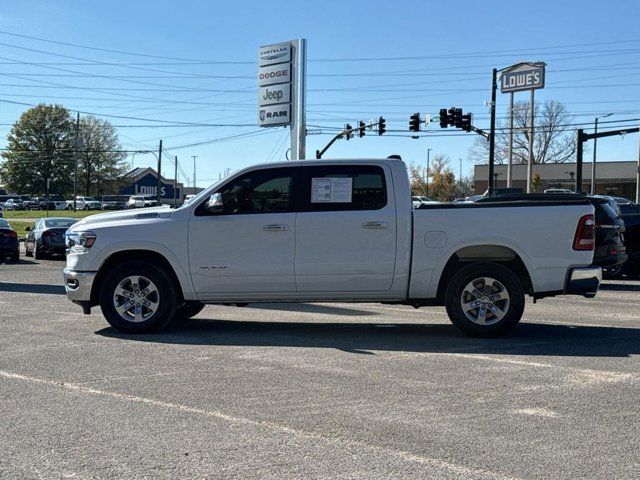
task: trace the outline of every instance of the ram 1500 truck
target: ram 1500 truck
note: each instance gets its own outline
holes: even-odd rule
[[[311,160],[267,164],[246,168],[212,186],[178,209],[150,209],[93,215],[73,225],[67,233],[68,254],[64,280],[68,298],[83,307],[85,313],[98,304],[109,323],[122,332],[147,332],[161,328],[174,319],[193,317],[207,304],[235,304],[255,302],[379,302],[420,306],[445,305],[451,321],[469,336],[492,336],[504,334],[518,323],[524,311],[526,294],[536,299],[560,294],[596,295],[601,279],[601,269],[593,266],[594,234],[594,207],[581,198],[559,202],[522,202],[427,205],[413,210],[406,164],[397,159],[365,160]]]

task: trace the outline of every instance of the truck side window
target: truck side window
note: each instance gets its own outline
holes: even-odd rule
[[[387,191],[384,171],[380,166],[366,165],[330,165],[332,166],[308,167],[304,195],[305,211],[333,211],[356,210],[378,210],[384,208],[387,204]],[[324,187],[327,191],[322,198],[317,191],[318,187]],[[343,191],[345,186],[349,187],[349,183],[351,187],[351,195]],[[341,181],[338,179],[350,179],[350,182]],[[330,189],[335,189],[335,192],[329,192]],[[319,179],[325,179],[324,183]]]
[[[291,212],[290,197],[292,186],[293,170],[289,168],[275,168],[250,172],[232,181],[221,188],[218,192],[222,194],[224,209],[219,215],[278,213]],[[203,202],[196,210],[196,215],[207,215]]]

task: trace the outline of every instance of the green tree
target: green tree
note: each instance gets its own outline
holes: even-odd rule
[[[12,127],[7,139],[7,151],[2,153],[3,162],[0,166],[0,175],[8,190],[16,193],[39,194],[45,193],[47,189],[47,180],[51,181],[49,190],[51,194],[67,195],[72,189],[74,126],[69,111],[60,105],[49,105],[41,104],[24,112]]]
[[[84,195],[94,195],[98,196],[104,193],[115,193],[120,185],[122,176],[126,170],[126,165],[122,162],[126,157],[119,142],[117,131],[108,121],[91,116],[81,117],[80,126],[80,145],[78,163],[78,191],[84,191]]]
[[[436,155],[432,161],[428,173],[426,167],[411,165],[409,167],[409,174],[412,192],[418,195],[426,195],[434,200],[445,201],[449,201],[455,198],[458,189],[455,176],[449,165],[449,160],[447,156],[443,155]],[[427,177],[429,180],[427,189]]]

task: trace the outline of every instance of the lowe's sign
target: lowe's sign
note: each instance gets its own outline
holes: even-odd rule
[[[506,69],[502,72],[501,79],[501,93],[507,93],[544,88],[545,82],[545,63],[540,62],[536,63],[520,63]]]
[[[119,193],[122,195],[142,195],[157,196],[157,177],[150,172],[142,177],[137,179],[135,183],[127,185],[121,188]],[[175,195],[179,200],[181,197],[181,192],[179,187],[176,190],[173,183],[161,182],[160,195],[162,199],[173,200]]]

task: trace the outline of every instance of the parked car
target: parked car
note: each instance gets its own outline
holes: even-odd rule
[[[19,259],[19,240],[16,232],[6,220],[0,218],[0,261],[8,258],[12,261],[17,262]]]
[[[626,197],[622,196],[612,196],[612,197],[618,205],[632,205],[634,204],[632,200]]]
[[[33,197],[30,204],[30,209],[35,210],[41,210],[58,211],[65,210],[67,205],[65,200],[61,197],[52,196],[48,198],[46,197]]]
[[[135,195],[130,197],[126,204],[126,208],[142,208],[153,207],[158,205],[156,196]]]
[[[129,196],[117,195],[103,195],[101,199],[101,206],[102,210],[120,210],[124,209]]]
[[[594,243],[594,207],[584,196],[565,202],[482,204],[442,204],[413,210],[406,164],[397,159],[369,160],[331,160],[272,163],[245,168],[204,191],[203,195],[177,209],[158,208],[90,216],[73,225],[67,233],[68,250],[64,281],[68,298],[89,313],[98,304],[108,322],[116,329],[129,332],[146,332],[162,328],[175,318],[189,318],[200,311],[205,303],[288,302],[376,302],[422,306],[445,305],[451,322],[470,336],[497,336],[511,330],[523,315],[526,294],[538,299],[567,293],[594,297],[601,281],[601,267],[592,266]]]
[[[24,203],[23,205],[23,200],[19,198],[9,198],[4,204],[4,210],[8,211],[12,211],[25,210]]]
[[[623,213],[622,218],[625,224],[625,232],[624,237],[627,250],[628,259],[621,269],[620,274],[624,274],[636,277],[640,275],[640,211],[636,210],[632,212]],[[621,209],[625,206],[624,205],[620,205]]]
[[[25,238],[25,256],[35,256],[36,260],[48,255],[65,254],[66,249],[65,238],[65,234],[68,228],[78,221],[78,219],[61,217],[48,217],[38,219],[35,223],[33,228],[27,227],[27,234]]]
[[[435,204],[439,204],[442,202],[435,201],[430,198],[426,196],[412,196],[412,204],[415,209],[421,205]]]
[[[622,203],[624,204],[618,204],[618,206],[623,216],[629,214],[640,213],[640,205],[633,203],[626,204]]]
[[[86,196],[80,196],[76,198],[76,210],[100,210],[102,207],[102,203],[96,200],[95,198]],[[74,206],[74,200],[66,200],[66,206],[67,210],[73,210]]]

